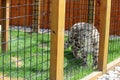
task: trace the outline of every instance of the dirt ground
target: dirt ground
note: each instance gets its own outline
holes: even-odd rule
[[[11,58],[12,62],[14,62],[17,68],[18,67],[21,68],[19,67],[23,66],[22,60],[21,62],[20,60],[22,59],[18,58],[17,60],[17,57],[13,57]]]
[[[10,79],[10,77],[3,77],[3,76],[0,72],[0,80],[24,80],[22,78],[16,79],[18,78],[12,78]],[[4,76],[5,76],[5,75],[4,74]]]
[[[17,66],[15,67],[21,67],[23,65],[21,61],[17,61],[17,60],[21,60],[16,58],[17,57],[13,57],[11,58],[12,62],[15,62],[13,63]],[[0,72],[0,80],[24,80],[22,78],[16,79],[18,78],[13,78],[9,79],[11,78],[4,75],[4,78],[3,76]]]

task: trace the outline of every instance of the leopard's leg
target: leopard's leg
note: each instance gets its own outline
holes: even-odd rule
[[[83,62],[82,61],[82,66],[87,66],[87,52],[86,52],[82,50],[81,53],[81,58]]]
[[[93,68],[97,68],[98,60],[98,52],[94,51],[93,54],[93,66],[92,64]]]
[[[97,68],[98,61],[98,57],[99,47],[99,43],[95,43],[93,46],[93,55],[92,53],[93,59],[93,68]]]
[[[80,58],[79,51],[78,47],[76,45],[72,45],[72,52],[76,59],[79,59]]]

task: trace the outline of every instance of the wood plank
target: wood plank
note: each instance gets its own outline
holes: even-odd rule
[[[99,30],[97,31],[101,30],[99,29],[100,23],[100,0],[95,0],[95,15],[94,19],[95,18],[94,23],[95,27]]]
[[[21,23],[21,26],[24,25],[28,27],[31,27],[32,26],[33,14],[33,6],[35,6],[31,4],[33,4],[33,0],[26,0],[25,3],[27,6],[25,6],[26,10],[24,12],[26,13],[21,15],[25,15],[27,16],[23,19],[25,20],[24,23]],[[21,9],[20,11],[22,11]]]
[[[50,4],[51,4],[50,0],[45,0],[41,1],[40,7],[41,5],[40,12],[41,10],[40,14],[41,12],[40,19],[40,28],[49,29],[50,27],[50,23],[49,25],[50,21],[50,18],[49,20],[50,14],[50,7],[51,9]]]
[[[107,65],[108,51],[108,47],[109,33],[110,22],[110,18],[111,4],[111,0],[101,0],[100,3],[100,45],[99,54],[98,59],[99,57],[98,62],[98,68],[101,72],[102,70],[104,74],[105,73],[107,69]]]
[[[3,0],[1,5],[3,5],[1,6],[5,8],[2,8],[2,14],[1,12],[2,16],[2,19],[5,19],[3,20],[2,21],[2,30],[1,37],[2,35],[1,39],[1,43],[2,43],[1,47],[3,52],[7,52],[8,50],[8,38],[9,30],[8,32],[9,28],[9,15],[10,11],[9,7],[10,3],[10,0]]]
[[[120,23],[119,24],[120,20],[120,15],[119,17],[120,13],[120,5],[119,7],[120,3],[119,0],[112,0],[112,3],[111,6],[112,4],[111,11],[112,9],[111,14],[111,21],[110,34],[115,35],[120,35],[120,25],[119,27]]]
[[[71,29],[70,28],[73,24],[73,16],[74,18],[73,13],[73,8],[74,10],[73,3],[74,5],[73,1],[71,1],[67,0],[66,3],[66,14],[65,18],[66,16],[65,20],[66,18],[65,25],[65,29],[67,30]]]
[[[50,61],[50,80],[63,80],[63,71],[64,67],[63,69],[64,61],[64,35],[65,19],[65,0],[52,0],[51,3],[51,13],[50,17],[51,23],[50,22],[51,30],[51,46]]]
[[[13,19],[10,20],[10,24],[13,25],[17,26],[21,26],[25,25],[25,21],[26,22],[24,17],[23,16],[25,16],[25,10],[26,10],[24,6],[19,6],[26,3],[24,2],[26,1],[20,0],[15,0],[17,1],[11,0],[11,6],[15,6],[13,7],[11,7],[11,13],[10,17]],[[22,17],[18,17],[18,16],[22,16]]]
[[[79,80],[96,80],[98,77],[103,75],[102,71],[96,71],[87,76]],[[120,66],[120,58],[117,59],[113,61],[108,64],[107,65],[107,73],[109,70],[113,70],[115,67],[116,66]]]
[[[115,68],[115,66],[120,66],[120,58],[117,59],[113,61],[108,64],[107,65],[107,71],[111,70]]]
[[[69,23],[67,27],[68,27],[69,31],[72,25],[73,27],[73,16],[74,18],[73,13],[74,9],[73,11],[74,7],[73,5],[74,5],[72,1],[70,1],[66,4],[67,6],[69,2],[69,9],[70,11],[69,16],[70,14],[69,18],[69,22],[67,21]],[[67,10],[67,9],[66,8],[66,10]]]
[[[98,77],[102,75],[102,71],[96,71],[87,76],[79,80],[97,80]]]

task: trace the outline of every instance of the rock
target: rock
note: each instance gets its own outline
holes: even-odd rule
[[[118,65],[116,68],[115,66],[115,70],[119,72],[120,74],[120,67]]]
[[[120,66],[118,66],[114,68],[114,70],[109,71],[105,74],[97,78],[99,79],[96,80],[120,80]]]

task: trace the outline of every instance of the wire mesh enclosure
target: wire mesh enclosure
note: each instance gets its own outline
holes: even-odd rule
[[[119,41],[119,37],[120,33],[119,30],[120,32],[119,21],[119,16],[120,12],[119,11],[120,9],[119,4],[119,0],[111,0],[111,11],[110,22],[110,26],[109,39],[109,43],[108,58],[108,63],[109,63],[114,60],[120,57],[119,50],[119,44],[120,46]],[[95,15],[96,15],[95,18],[96,19],[98,20],[95,20],[95,24],[100,32],[100,27],[99,29],[100,23],[99,24],[100,14],[100,1],[98,0],[96,0],[97,4],[96,2],[96,6]]]
[[[112,10],[111,14],[111,18],[110,29],[109,44],[109,51],[108,58],[108,62],[110,62],[118,58],[120,58],[120,48],[119,50],[120,46],[120,22],[119,24],[120,18],[119,20],[120,16],[119,18],[120,12],[120,8],[119,3],[120,5],[119,0],[112,0],[112,5],[111,3],[112,7],[111,5],[111,12]]]
[[[49,19],[47,24],[44,20],[49,18],[46,18],[46,15],[49,16],[49,6],[48,4],[49,0],[15,0],[0,0],[0,18],[1,16],[0,21],[1,25],[0,26],[1,29],[0,34],[1,34],[0,38],[1,40],[0,45],[0,80],[48,80],[49,78],[50,59],[50,34],[49,29],[44,29],[45,25],[49,25]],[[41,29],[38,28],[42,27],[41,28]],[[47,8],[48,10],[45,9]],[[42,24],[41,22],[42,20]]]
[[[95,23],[95,5],[96,5],[94,0],[66,0],[66,23],[65,40],[65,54],[64,58],[65,62],[64,67],[65,65],[64,71],[64,75],[65,75],[64,79],[67,80],[77,80],[81,78],[90,73],[96,69],[98,59],[99,45],[99,33],[97,29],[97,28],[94,23]],[[97,20],[96,22],[98,22]]]
[[[120,31],[119,24],[119,0],[112,0],[112,8],[111,3],[106,0],[49,0],[0,0],[0,40],[1,38],[0,45],[0,80],[64,80],[78,80],[84,77],[94,71],[99,70],[103,73],[105,73],[107,69],[107,62],[110,62],[115,59],[119,58],[120,54],[119,50],[120,44],[119,29]],[[110,21],[110,6],[111,8],[111,24]],[[108,39],[109,41],[109,48],[108,45]],[[110,31],[109,28],[109,23],[110,25]],[[109,35],[109,40],[108,38]]]
[[[65,48],[67,47],[67,49],[65,49],[65,66],[67,65],[67,67],[64,72],[65,74],[65,79],[68,80],[76,80],[90,73],[95,70],[92,65],[93,65],[94,61],[97,62],[98,53],[97,55],[94,55],[95,52],[98,52],[96,49],[100,50],[99,49],[98,45],[99,45],[100,35],[101,34],[100,32],[102,28],[102,25],[100,28],[101,22],[100,20],[103,20],[100,15],[100,7],[102,3],[101,4],[100,0],[83,0],[85,1],[77,0],[71,0],[73,1],[67,0],[66,11],[66,25],[65,44]],[[111,15],[110,30],[109,47],[108,58],[108,62],[110,62],[118,58],[119,58],[120,54],[119,53],[119,29],[120,31],[119,24],[119,0],[115,0],[111,2]],[[96,46],[92,48],[95,49],[89,55],[89,49],[92,50],[91,45]],[[87,68],[82,64],[86,62],[88,64]],[[83,39],[86,35],[86,43],[85,45],[85,39]],[[94,43],[91,42],[91,40],[95,41],[96,42]],[[88,35],[94,35],[94,37],[90,36]],[[82,43],[82,39],[83,40],[84,43]],[[84,33],[87,33],[85,36]],[[91,26],[92,24],[92,28],[91,30]],[[95,29],[96,27],[97,31]],[[92,34],[89,33],[93,32],[92,33]],[[98,41],[98,44],[95,44],[97,43]],[[86,54],[83,53],[87,52],[86,53]],[[101,64],[100,61],[99,64]],[[81,45],[80,43],[81,41]],[[102,44],[101,46],[103,46]],[[68,65],[69,63],[69,67]],[[85,28],[82,28],[83,27]],[[88,29],[87,28],[88,26]],[[88,31],[88,34],[87,32]],[[95,37],[95,40],[94,39]]]

